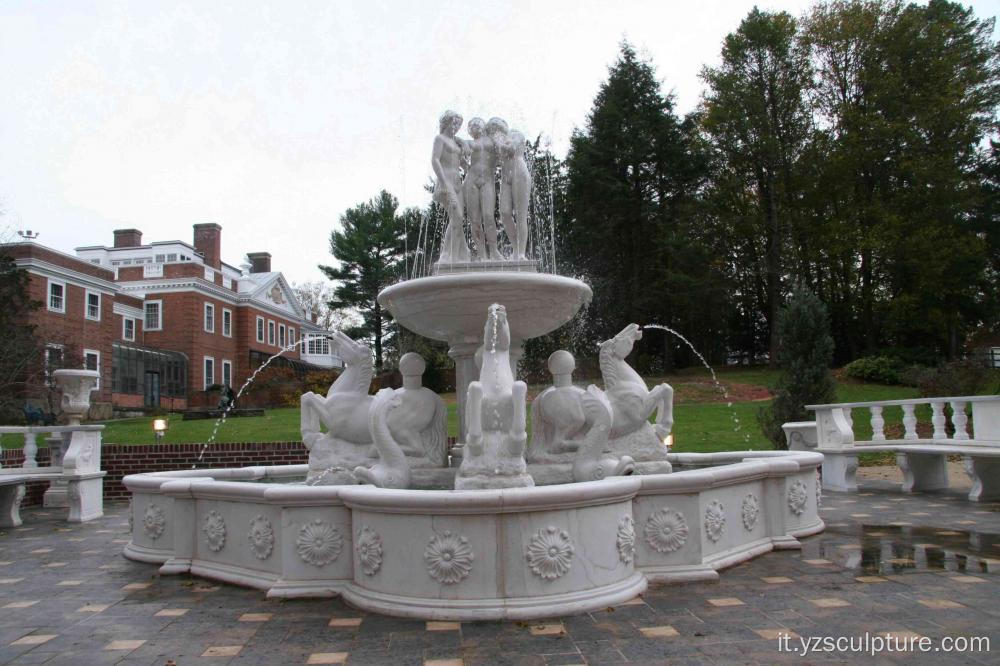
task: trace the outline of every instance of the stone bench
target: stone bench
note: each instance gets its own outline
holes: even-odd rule
[[[813,405],[805,406],[816,413],[816,421],[812,423],[815,435],[803,435],[810,422],[786,424],[785,431],[790,445],[801,447],[824,454],[822,469],[823,488],[834,491],[857,492],[856,473],[859,453],[893,452],[904,477],[903,490],[907,492],[948,488],[947,459],[948,455],[960,455],[964,458],[966,472],[973,482],[968,500],[976,502],[1000,499],[1000,396],[974,396]],[[852,412],[857,409],[868,409],[871,415],[872,439],[867,441],[855,441]],[[902,439],[888,439],[885,434],[884,409],[901,407],[904,432]],[[931,408],[933,434],[929,439],[918,436],[916,408],[923,403]],[[969,435],[966,410],[971,405],[974,437]],[[949,437],[945,405],[952,406],[951,433]]]
[[[68,512],[67,518],[68,522],[85,522],[103,516],[102,483],[106,472],[102,471],[83,473],[64,473],[60,468],[43,468],[38,471],[0,469],[0,527],[16,527],[21,525],[20,506],[26,492],[26,484],[30,482],[44,481],[65,483]]]

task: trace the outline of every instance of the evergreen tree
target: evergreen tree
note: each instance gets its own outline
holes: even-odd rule
[[[785,448],[786,444],[781,426],[786,422],[811,420],[811,414],[804,409],[804,405],[832,403],[835,399],[835,385],[829,368],[833,358],[834,343],[829,331],[829,322],[826,308],[816,295],[803,285],[799,284],[793,290],[789,303],[779,312],[777,323],[779,346],[779,363],[782,371],[774,390],[775,396],[770,406],[759,411],[758,419],[765,435],[778,448]]]
[[[0,247],[0,302],[3,306],[0,310],[0,330],[3,334],[0,338],[0,423],[20,422],[20,410],[26,390],[39,384],[44,371],[42,342],[35,334],[35,327],[27,322],[29,314],[41,304],[31,299],[28,291],[29,277],[26,271],[17,267],[13,258]]]
[[[339,266],[318,266],[329,279],[337,282],[330,305],[333,310],[353,309],[361,314],[362,325],[348,331],[347,335],[368,339],[374,345],[376,368],[382,370],[385,347],[390,338],[388,324],[390,316],[377,301],[377,294],[402,276],[403,266],[405,228],[412,225],[412,217],[418,214],[408,210],[397,214],[398,200],[384,189],[373,199],[348,210],[340,216],[341,229],[332,231],[330,237],[330,250]]]

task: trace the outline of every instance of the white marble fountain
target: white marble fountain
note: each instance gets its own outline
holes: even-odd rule
[[[573,386],[574,356],[559,349],[548,358],[553,382],[532,401],[530,438],[525,384],[515,378],[522,342],[565,325],[590,298],[590,288],[579,280],[538,272],[526,251],[529,175],[524,165],[524,137],[499,119],[469,121],[470,140],[456,137],[462,116],[446,111],[431,159],[438,180],[433,198],[449,215],[434,275],[399,282],[378,296],[401,325],[421,335],[447,341],[456,362],[460,424],[459,445],[447,449],[445,403],[421,384],[424,360],[411,352],[400,359],[403,387],[368,395],[373,371],[371,350],[339,333],[333,341],[348,366],[325,395],[302,395],[302,438],[310,452],[309,465],[173,471],[130,476],[132,537],[124,552],[131,559],[161,564],[161,573],[185,573],[265,589],[271,597],[338,596],[367,611],[430,619],[532,619],[602,608],[634,598],[652,582],[715,579],[719,570],[776,548],[798,548],[797,538],[821,531],[817,470],[823,456],[809,452],[732,452],[716,454],[670,454],[666,442],[672,426],[672,388],[664,384],[651,388],[625,361],[643,331],[633,324],[599,346],[603,388]],[[493,174],[501,172],[500,219],[510,245],[509,257],[500,250],[495,223]],[[471,248],[462,228],[469,221]]]

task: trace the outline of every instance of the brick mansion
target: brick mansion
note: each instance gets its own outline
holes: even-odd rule
[[[268,252],[248,253],[249,264],[238,268],[221,260],[221,225],[195,223],[192,244],[177,240],[145,243],[138,229],[115,230],[113,246],[78,247],[74,256],[28,240],[2,247],[29,276],[30,297],[42,305],[30,314],[30,321],[44,341],[47,365],[62,365],[63,355],[72,352],[83,366],[100,372],[99,386],[91,398],[100,413],[110,414],[111,409],[165,408],[178,409],[213,406],[219,395],[205,390],[217,384],[239,388],[254,369],[285,346],[301,341],[299,347],[284,353],[278,362],[299,372],[341,366],[324,336],[327,332],[313,322],[312,314],[305,311],[282,273],[271,270],[271,256]]]

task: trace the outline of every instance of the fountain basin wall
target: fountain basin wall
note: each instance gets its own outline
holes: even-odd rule
[[[272,597],[316,597],[340,595],[359,608],[380,613],[430,619],[531,619],[592,610],[623,602],[642,592],[649,582],[715,579],[719,570],[776,548],[798,548],[797,538],[822,531],[816,473],[823,456],[810,452],[736,452],[721,454],[680,454],[672,456],[677,464],[713,466],[668,474],[611,478],[593,482],[501,490],[454,491],[381,489],[371,486],[303,486],[287,482],[305,476],[306,465],[164,472],[127,476],[123,482],[132,492],[132,537],[124,552],[131,559],[162,564],[161,573],[186,573],[263,589]]]

